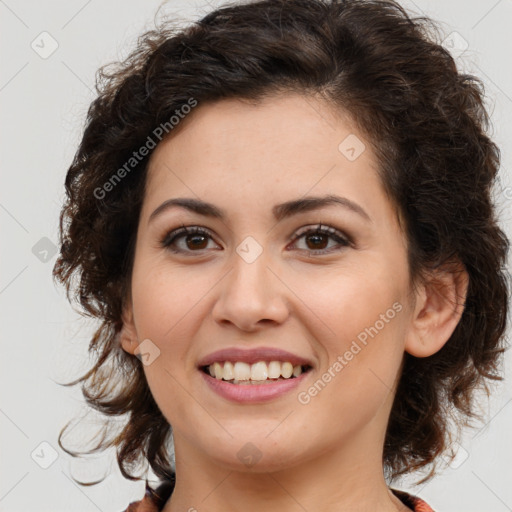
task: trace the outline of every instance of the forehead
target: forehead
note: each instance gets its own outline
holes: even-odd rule
[[[370,145],[359,132],[349,116],[334,109],[320,99],[294,94],[268,97],[256,103],[233,99],[199,105],[185,118],[171,135],[160,143],[151,156],[148,172],[146,201],[157,207],[156,202],[179,196],[196,197],[234,209],[237,214],[262,205],[275,204],[307,195],[339,194],[364,204],[377,215],[382,214],[379,210],[387,207],[377,170],[377,161]]]

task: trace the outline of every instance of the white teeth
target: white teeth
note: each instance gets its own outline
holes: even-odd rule
[[[292,376],[293,370],[293,366],[292,364],[288,362],[284,362],[282,365],[281,370],[281,375],[285,378],[289,378]]]
[[[222,379],[223,375],[223,367],[217,362],[215,362],[214,365],[214,370],[215,378],[220,379]]]
[[[236,384],[250,384],[254,382],[264,382],[269,383],[276,379],[286,379],[300,376],[302,372],[302,365],[293,366],[291,362],[269,361],[271,362],[260,361],[251,365],[244,362],[231,362],[227,361],[223,363],[216,362],[208,366],[209,374],[219,380],[231,381]]]
[[[268,376],[268,372],[267,365],[265,362],[261,361],[261,362],[256,363],[251,366],[251,377],[250,375],[251,380],[261,381],[266,380]]]
[[[249,364],[242,362],[235,362],[233,371],[235,380],[250,380],[251,376],[251,368]],[[223,374],[220,376],[215,378],[223,378]]]
[[[268,366],[268,377],[273,379],[278,378],[280,377],[281,373],[281,363],[278,361],[271,361]]]
[[[230,362],[225,362],[224,364],[223,373],[223,377],[225,380],[229,380],[234,379],[234,367],[232,363]]]

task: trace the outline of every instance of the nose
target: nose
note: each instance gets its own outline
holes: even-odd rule
[[[248,262],[236,252],[233,252],[233,266],[226,276],[219,284],[219,295],[213,308],[212,314],[215,321],[222,324],[230,323],[245,331],[254,331],[266,326],[270,323],[280,324],[284,322],[289,314],[286,296],[287,287],[271,267],[264,251],[254,261]]]

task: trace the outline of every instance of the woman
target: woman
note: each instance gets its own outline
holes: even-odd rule
[[[508,291],[504,268],[509,243],[496,221],[490,192],[499,166],[499,150],[484,132],[488,120],[478,79],[458,73],[451,55],[432,40],[430,21],[410,18],[396,3],[384,1],[265,0],[219,8],[186,30],[163,27],[145,34],[132,56],[112,70],[102,70],[98,98],[92,103],[83,139],[66,178],[67,201],[61,214],[61,252],[54,273],[76,296],[86,312],[102,321],[90,344],[97,358],[93,368],[78,380],[90,405],[110,416],[129,415],[121,431],[111,432],[108,423],[96,450],[115,445],[122,474],[132,480],[140,462],[146,460],[163,484],[129,506],[127,511],[232,510],[317,510],[428,511],[433,509],[420,498],[389,486],[396,477],[424,467],[433,478],[440,455],[450,448],[449,421],[454,418],[460,430],[474,416],[474,390],[488,379],[498,380],[507,317]]]

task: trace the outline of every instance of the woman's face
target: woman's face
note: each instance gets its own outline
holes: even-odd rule
[[[411,320],[412,307],[405,240],[376,172],[378,162],[367,141],[349,120],[333,114],[323,101],[291,94],[269,98],[256,106],[235,99],[197,106],[172,137],[161,142],[151,157],[137,237],[132,280],[132,302],[126,313],[123,346],[128,352],[141,352],[146,376],[155,401],[173,428],[177,458],[182,454],[205,458],[225,467],[261,471],[290,467],[323,454],[381,459],[382,445]],[[305,370],[299,377],[255,384],[237,384],[206,375],[202,365],[217,360],[217,376],[263,378],[270,372],[290,372],[290,365]],[[177,199],[209,204],[197,210],[167,203]],[[191,232],[173,239],[173,232],[185,225]],[[323,202],[327,196],[338,197],[339,201]],[[194,235],[195,226],[206,232]],[[319,204],[304,202],[317,197]],[[318,231],[319,224],[332,232]]]

